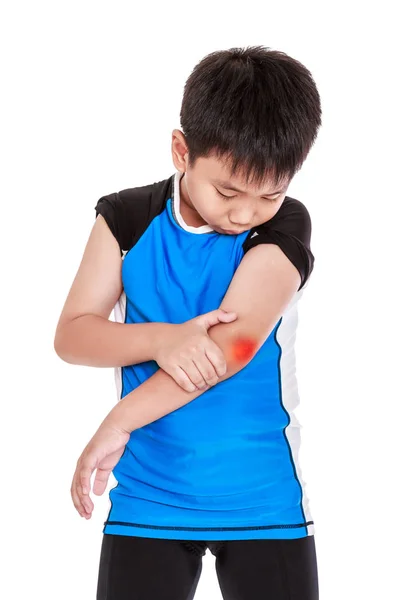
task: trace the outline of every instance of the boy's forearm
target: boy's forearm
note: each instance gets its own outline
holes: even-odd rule
[[[119,401],[110,412],[106,418],[116,426],[130,433],[174,411],[200,396],[211,388],[189,392],[183,390],[164,370],[159,369],[156,373]],[[226,357],[228,354],[226,374],[220,377],[218,383],[234,375],[247,365],[251,358],[238,363],[229,358],[229,350],[230,340],[226,338],[226,328],[232,325],[220,324],[213,327],[208,331],[213,333],[213,338],[220,346]]]
[[[109,413],[106,419],[113,423],[116,427],[128,432],[138,429],[176,410],[201,395],[206,390],[197,390],[194,392],[187,392],[176,383],[163,369],[159,369],[156,373],[119,401]]]
[[[114,322],[96,315],[83,315],[66,324],[57,334],[55,342],[55,349],[58,355],[65,361],[72,364],[97,367],[118,367],[136,364],[154,359],[155,354],[164,336],[168,334],[173,325],[166,323],[147,323],[129,324]]]

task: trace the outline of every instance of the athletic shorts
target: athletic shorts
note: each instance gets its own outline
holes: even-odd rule
[[[163,539],[107,534],[103,534],[99,565],[96,600],[193,600],[202,570],[202,558],[208,549],[214,556],[217,579],[223,600],[256,600],[260,599],[283,600],[319,600],[316,548],[314,535],[293,539],[265,539],[210,541]]]

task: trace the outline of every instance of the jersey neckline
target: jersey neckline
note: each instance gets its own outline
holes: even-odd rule
[[[194,234],[213,233],[217,235],[219,233],[212,229],[209,225],[205,225],[198,227],[190,226],[186,224],[181,214],[180,209],[180,181],[184,173],[177,170],[173,176],[172,185],[171,205],[172,213],[172,217],[175,224],[185,231]]]

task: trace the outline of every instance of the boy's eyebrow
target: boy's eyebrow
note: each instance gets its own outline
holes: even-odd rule
[[[218,179],[214,179],[213,182],[227,189],[239,192],[240,193],[246,193],[241,190],[233,186],[230,181],[225,181]],[[272,196],[274,195],[283,193],[284,190],[278,190],[274,192],[267,194],[263,194],[263,196]]]

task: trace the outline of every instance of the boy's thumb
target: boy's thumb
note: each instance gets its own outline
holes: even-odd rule
[[[237,314],[232,311],[226,311],[222,309],[217,309],[199,317],[201,324],[206,327],[206,329],[215,325],[221,322],[231,322],[237,318]]]
[[[237,314],[233,311],[226,311],[223,309],[217,309],[218,317],[221,320],[225,321],[229,321],[233,320],[237,318]]]

